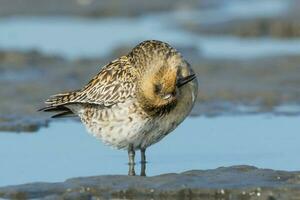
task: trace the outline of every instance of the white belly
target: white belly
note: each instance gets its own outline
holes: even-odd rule
[[[148,120],[145,116],[141,115],[140,111],[134,112],[139,109],[134,108],[134,105],[132,101],[128,101],[123,103],[115,105],[110,108],[98,108],[94,106],[89,108],[83,108],[83,111],[78,113],[78,114],[88,130],[89,133],[97,138],[102,140],[104,143],[116,148],[121,149],[127,148],[129,144],[133,144],[136,148],[141,142],[143,133],[146,129]]]

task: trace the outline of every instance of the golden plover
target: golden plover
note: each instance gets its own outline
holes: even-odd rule
[[[145,175],[145,165],[146,161],[145,152],[146,148],[159,141],[178,126],[186,117],[190,112],[196,99],[198,87],[196,77],[188,62],[184,60],[180,53],[168,44],[160,41],[150,40],[141,43],[132,49],[130,53],[115,60],[104,66],[96,76],[82,89],[70,92],[58,94],[50,97],[46,102],[47,106],[40,110],[58,113],[51,117],[64,117],[72,115],[77,115],[92,135],[100,139],[105,143],[110,145],[118,149],[124,149],[128,150],[129,162],[129,175],[135,175],[134,168],[134,159],[136,150],[141,150],[141,162],[142,164],[141,175]]]

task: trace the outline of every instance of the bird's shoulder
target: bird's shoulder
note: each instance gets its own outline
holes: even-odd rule
[[[136,81],[136,77],[135,70],[130,61],[125,55],[115,60],[104,66],[98,74],[92,78],[89,82],[78,94],[76,98],[76,102],[85,103],[99,104],[105,106],[110,106],[117,103],[123,102],[127,99],[135,96]]]

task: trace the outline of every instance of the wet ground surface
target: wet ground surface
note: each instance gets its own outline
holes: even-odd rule
[[[249,166],[234,166],[232,167],[223,167],[212,170],[197,170],[189,171],[178,174],[172,173],[149,177],[132,177],[116,175],[106,176],[99,176],[69,179],[64,182],[56,183],[37,183],[4,187],[0,188],[0,196],[5,198],[24,199],[82,199],[109,199],[113,198],[128,199],[147,199],[151,198],[158,199],[200,199],[215,200],[219,199],[230,200],[252,200],[256,199],[269,200],[274,200],[279,199],[283,200],[294,199],[299,199],[300,183],[300,172],[290,172],[261,169]]]

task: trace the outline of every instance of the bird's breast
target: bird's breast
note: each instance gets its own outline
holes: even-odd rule
[[[197,97],[198,86],[197,81],[198,80],[194,80],[182,87],[176,104],[170,111],[165,113],[158,117],[154,118],[152,118],[152,129],[148,132],[143,141],[141,146],[143,147],[147,147],[159,141],[178,126],[189,114],[192,109]]]

